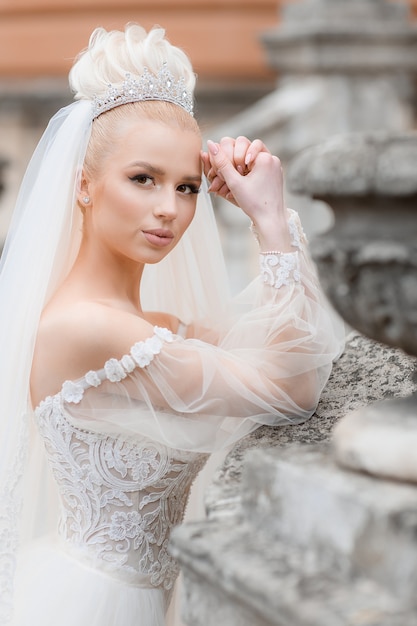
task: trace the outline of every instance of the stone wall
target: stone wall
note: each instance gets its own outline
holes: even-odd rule
[[[206,496],[207,520],[185,525],[176,529],[172,539],[172,551],[180,561],[184,577],[183,618],[187,626],[297,626],[415,626],[417,620],[404,609],[402,595],[392,593],[384,580],[375,579],[363,563],[360,577],[351,568],[351,554],[356,551],[356,561],[363,552],[361,533],[371,519],[378,530],[378,545],[373,548],[373,558],[391,542],[390,558],[401,557],[414,543],[406,540],[399,554],[399,541],[392,538],[400,536],[399,510],[417,510],[417,487],[407,487],[400,491],[401,498],[389,482],[374,484],[370,478],[342,472],[328,455],[334,426],[348,412],[392,396],[404,397],[417,390],[414,359],[354,332],[348,338],[345,352],[335,365],[316,412],[306,424],[271,429],[264,426],[234,447],[219,470]],[[394,531],[386,523],[387,509],[394,518]],[[416,551],[414,546],[407,561],[400,560],[403,567]]]

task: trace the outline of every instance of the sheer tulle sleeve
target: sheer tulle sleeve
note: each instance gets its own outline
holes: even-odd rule
[[[111,359],[102,371],[89,373],[84,383],[79,383],[79,394],[66,395],[68,416],[80,425],[97,430],[147,436],[175,448],[209,452],[231,444],[261,424],[273,426],[304,421],[313,413],[332,367],[343,346],[343,325],[331,311],[319,288],[314,268],[308,256],[304,243],[300,241],[295,252],[281,255],[261,255],[261,274],[238,299],[234,313],[216,325],[216,342],[210,342],[202,330],[200,337],[186,339],[156,328],[154,337],[135,345],[121,360]]]

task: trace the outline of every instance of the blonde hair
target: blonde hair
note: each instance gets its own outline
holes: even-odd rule
[[[131,23],[126,25],[124,31],[107,31],[103,28],[96,28],[91,35],[88,47],[79,54],[69,74],[69,82],[76,99],[91,99],[95,96],[102,96],[107,90],[109,84],[120,86],[126,78],[126,74],[130,74],[134,77],[141,76],[145,68],[156,74],[164,64],[176,80],[183,78],[187,91],[193,93],[196,80],[190,60],[181,49],[171,44],[165,37],[165,29],[156,26],[148,32],[137,24]]]
[[[93,100],[94,96],[101,96],[107,92],[109,83],[118,88],[125,80],[128,73],[134,78],[141,76],[145,68],[156,75],[164,64],[176,80],[183,79],[188,92],[192,94],[194,90],[196,79],[191,63],[186,54],[179,48],[171,44],[165,37],[165,29],[156,26],[148,32],[137,24],[129,23],[123,31],[107,31],[103,28],[96,28],[90,38],[88,47],[79,54],[69,74],[69,83],[76,99]],[[133,115],[164,123],[178,125],[182,130],[200,133],[198,125],[194,118],[178,105],[168,102],[155,100],[120,105],[98,116],[93,122],[91,136],[84,163],[86,173],[96,175],[101,164],[111,150],[117,138],[120,125]]]

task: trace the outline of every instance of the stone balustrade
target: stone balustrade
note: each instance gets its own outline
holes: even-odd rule
[[[390,134],[378,132],[333,137],[300,153],[290,168],[288,182],[292,191],[329,203],[335,215],[333,228],[315,239],[312,248],[323,285],[331,301],[349,324],[367,335],[355,333],[349,337],[344,354],[336,364],[313,419],[303,425],[259,430],[233,449],[207,495],[208,519],[176,529],[171,549],[182,565],[185,582],[184,619],[187,626],[326,626],[416,626],[417,540],[417,391],[416,367],[417,345],[417,181],[417,133]]]
[[[388,397],[406,397],[417,389],[414,379],[415,359],[354,332],[348,338],[345,352],[336,364],[314,416],[305,424],[271,429],[264,426],[234,447],[219,470],[206,496],[207,519],[178,527],[173,534],[171,549],[181,565],[184,577],[183,618],[186,626],[296,626],[414,626],[417,622],[411,609],[415,602],[413,594],[417,569],[415,530],[417,519],[417,488],[372,478],[340,469],[333,458],[330,441],[335,424],[346,414]]]

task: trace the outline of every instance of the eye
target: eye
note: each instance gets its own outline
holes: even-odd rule
[[[185,195],[193,194],[197,194],[200,192],[200,188],[196,185],[190,184],[182,184],[177,187],[177,191]]]
[[[154,181],[153,177],[150,176],[146,174],[139,174],[129,178],[131,180],[141,186],[149,186],[153,185]]]

